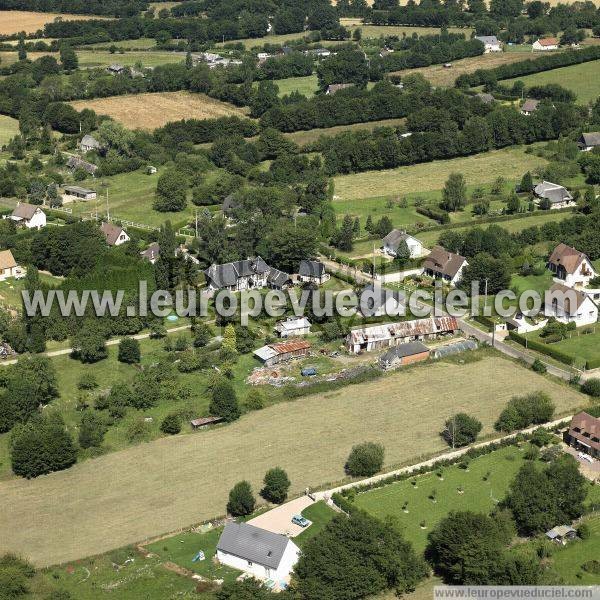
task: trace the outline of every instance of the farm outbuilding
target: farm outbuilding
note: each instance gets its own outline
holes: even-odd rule
[[[92,200],[96,199],[97,195],[96,191],[91,189],[85,188],[78,186],[69,186],[64,186],[64,196],[68,198],[72,197],[83,200]]]
[[[211,425],[219,423],[223,421],[223,417],[210,416],[212,417],[207,417],[194,419],[190,421],[190,425],[191,425],[193,429],[198,429],[205,428]]]
[[[459,329],[457,320],[453,317],[443,317],[439,318],[430,318],[384,324],[352,330],[346,339],[346,347],[348,351],[357,354],[364,351],[373,351],[383,349],[418,340],[434,339],[441,335],[453,333]]]
[[[253,354],[267,367],[296,358],[300,358],[308,355],[311,345],[307,341],[301,340],[293,340],[284,342],[266,345],[256,350]]]
[[[435,349],[433,354],[434,358],[438,359],[457,354],[463,352],[477,349],[477,343],[472,340],[462,340],[455,342],[441,346]]]
[[[427,360],[430,355],[429,347],[418,341],[398,345],[382,354],[379,360],[379,365],[382,369],[387,370],[401,366]]]

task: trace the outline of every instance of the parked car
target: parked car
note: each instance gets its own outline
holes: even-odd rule
[[[310,521],[304,517],[300,515],[296,515],[292,517],[292,523],[299,526],[303,528],[307,527],[310,525]]]
[[[304,377],[316,376],[317,372],[316,368],[312,367],[308,367],[301,370],[301,375]]]

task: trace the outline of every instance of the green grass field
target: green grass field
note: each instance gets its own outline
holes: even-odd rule
[[[18,120],[12,118],[4,115],[0,115],[0,147],[1,147],[8,143],[19,131],[19,127]]]
[[[366,383],[306,397],[294,402],[283,402],[247,414],[231,425],[144,443],[79,463],[70,469],[32,480],[14,479],[0,483],[0,505],[5,507],[0,516],[0,553],[11,549],[28,557],[40,566],[71,560],[106,551],[224,514],[228,493],[234,483],[245,478],[258,490],[266,470],[277,464],[286,470],[292,482],[290,494],[302,493],[304,489],[343,479],[343,466],[352,445],[364,439],[383,443],[386,447],[385,468],[413,463],[447,448],[438,433],[447,417],[458,411],[468,412],[483,422],[483,436],[492,435],[492,424],[511,396],[537,390],[546,390],[557,405],[556,414],[569,413],[588,402],[586,397],[565,385],[534,373],[490,351],[482,351],[466,364],[448,361],[420,365]],[[30,519],[32,514],[44,514],[44,521]],[[10,532],[21,531],[17,538]]]
[[[543,294],[552,285],[553,281],[552,275],[549,270],[540,275],[531,275],[527,276],[517,275],[512,275],[510,288],[515,290],[517,294],[521,294],[527,290],[534,290],[541,294]]]
[[[293,92],[298,92],[308,97],[313,97],[318,90],[318,80],[316,74],[315,74],[303,77],[295,77],[284,79],[275,80],[274,82],[279,88],[279,96],[289,95]]]
[[[581,366],[588,360],[596,360],[600,359],[600,326],[596,325],[583,327],[569,333],[569,337],[559,342],[551,343],[550,347],[559,350],[575,358],[576,365]],[[526,335],[527,339],[544,342],[544,338],[540,338],[540,332],[536,331]],[[586,334],[582,331],[588,331],[591,327],[594,333]]]
[[[551,83],[556,83],[574,92],[577,96],[577,102],[580,104],[586,104],[591,101],[595,101],[600,94],[600,60],[598,60],[571,66],[559,68],[530,75],[501,81],[503,85],[509,85],[518,80],[523,81],[527,87],[538,85],[545,85]]]
[[[389,196],[398,197],[407,194],[417,194],[422,192],[442,189],[450,173],[458,172],[463,174],[468,185],[492,183],[499,175],[510,180],[515,180],[528,170],[533,171],[547,163],[544,159],[525,152],[525,147],[511,147],[470,156],[413,165],[387,170],[364,172],[334,177],[335,193],[340,202],[357,199]]]
[[[115,53],[113,54],[108,51],[102,51],[78,50],[77,53],[80,68],[106,67],[111,64],[120,64],[124,66],[134,66],[139,63],[144,67],[152,67],[164,64],[180,63],[185,60],[185,53],[178,52],[156,51],[129,51],[122,53]]]
[[[370,131],[379,127],[395,127],[405,124],[405,119],[401,118],[399,119],[391,119],[346,125],[342,125],[329,128],[319,129],[315,129],[284,134],[287,138],[292,140],[302,147],[307,144],[316,142],[322,136],[334,136],[345,131],[350,131],[365,130]]]
[[[140,38],[138,39],[122,40],[112,43],[102,42],[90,44],[85,44],[84,49],[108,49],[111,45],[115,45],[117,48],[121,48],[129,50],[149,50],[156,47],[156,40],[153,38]]]

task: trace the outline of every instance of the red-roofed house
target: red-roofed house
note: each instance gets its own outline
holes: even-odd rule
[[[557,50],[559,47],[559,39],[552,37],[547,38],[541,38],[537,40],[537,41],[533,43],[532,47],[534,51],[544,51]]]

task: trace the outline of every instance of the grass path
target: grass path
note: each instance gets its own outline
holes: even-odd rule
[[[352,445],[364,439],[380,442],[386,445],[386,468],[418,461],[422,457],[445,450],[438,433],[445,419],[454,412],[465,411],[480,419],[484,425],[483,435],[492,433],[492,423],[512,395],[540,389],[549,392],[557,406],[557,413],[567,414],[587,400],[572,389],[526,370],[501,357],[486,356],[480,360],[460,365],[450,362],[427,364],[362,384],[277,405],[247,415],[231,425],[184,436],[165,438],[81,463],[68,470],[28,481],[20,479],[0,483],[0,505],[5,507],[0,516],[0,553],[9,550],[17,551],[42,566],[95,554],[224,514],[228,492],[235,482],[247,478],[258,491],[264,472],[276,464],[287,470],[292,482],[291,494],[344,478],[343,465]]]

